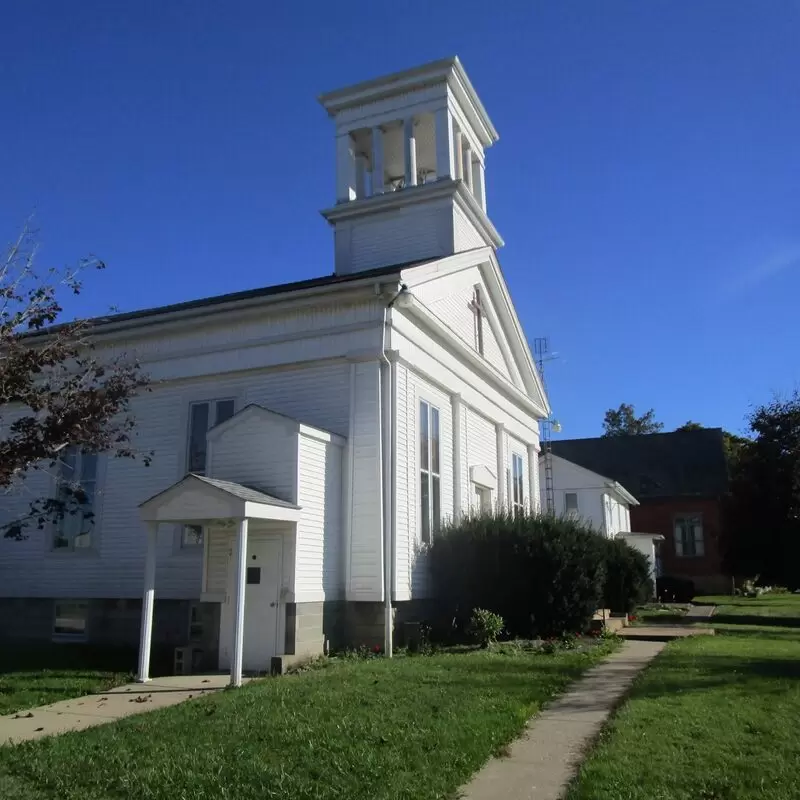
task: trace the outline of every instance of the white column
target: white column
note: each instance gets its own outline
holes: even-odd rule
[[[363,154],[357,154],[355,161],[355,191],[357,199],[362,199],[367,196],[366,187],[367,159]]]
[[[158,522],[148,522],[147,527],[147,544],[140,634],[139,659],[137,681],[143,683],[150,680],[149,673],[154,606],[156,555]]]
[[[453,460],[453,516],[454,522],[458,523],[462,516],[462,505],[463,501],[462,492],[462,402],[460,394],[453,394],[452,399]]]
[[[449,109],[445,107],[435,112],[435,139],[437,179],[452,179],[455,175],[452,119]]]
[[[459,130],[454,130],[455,174],[456,179],[463,179],[463,141],[462,132]]]
[[[405,119],[404,124],[405,160],[405,186],[417,186],[417,156],[413,117]]]
[[[484,164],[477,160],[473,164],[473,192],[476,199],[485,213],[486,211],[485,171]]]
[[[464,149],[464,158],[463,167],[464,179],[468,188],[472,191],[473,189],[473,178],[472,155],[472,150],[469,143],[466,143]]]
[[[248,519],[244,518],[239,523],[236,553],[237,558],[236,567],[236,590],[234,616],[234,630],[233,653],[230,680],[231,686],[240,686],[242,682],[242,672],[246,581],[246,567],[248,532]]]
[[[337,136],[337,202],[347,202],[356,198],[356,183],[354,143],[352,137],[348,132]]]
[[[527,451],[528,455],[529,500],[529,506],[531,511],[535,513],[539,512],[541,508],[541,502],[539,489],[538,452],[535,445],[528,445]]]
[[[372,128],[372,194],[375,195],[384,193],[384,164],[383,141],[383,132],[379,125]]]
[[[497,473],[497,500],[498,510],[507,508],[507,498],[506,493],[507,489],[506,482],[506,470],[507,468],[505,448],[505,429],[501,422],[496,425]]]

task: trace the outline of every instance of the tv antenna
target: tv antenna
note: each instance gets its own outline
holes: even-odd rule
[[[540,424],[541,436],[541,447],[544,461],[545,497],[545,510],[547,514],[555,515],[555,506],[552,453],[552,432],[561,432],[561,425],[550,413],[546,418],[542,419]],[[534,351],[536,363],[543,386],[546,390],[544,364],[557,358],[557,353],[550,353],[548,338],[544,337],[534,338]]]

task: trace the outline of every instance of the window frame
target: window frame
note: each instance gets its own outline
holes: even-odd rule
[[[578,519],[580,514],[579,491],[568,491],[564,490],[564,516],[569,519]],[[575,509],[569,509],[567,503],[567,496],[575,496]]]
[[[89,624],[89,601],[81,599],[67,598],[60,599],[56,598],[53,602],[53,614],[51,640],[55,642],[82,642],[87,640]],[[74,632],[64,631],[57,631],[57,624],[59,617],[59,605],[83,607],[83,630]],[[60,615],[63,619],[64,614]]]
[[[512,512],[515,517],[524,513],[525,506],[524,483],[524,460],[520,454],[512,451],[511,455],[512,459],[511,476],[512,480],[511,491],[511,506]],[[519,465],[519,472],[517,475],[517,465]]]
[[[220,424],[219,417],[219,404],[228,402],[232,404],[231,414],[221,421],[224,422],[236,415],[237,398],[233,396],[223,396],[219,397],[189,402],[186,423],[185,474],[191,473],[205,476],[208,468],[208,449],[206,445],[205,455],[205,463],[202,471],[191,469],[192,449],[193,409],[200,406],[208,406],[206,434],[213,428]],[[202,525],[182,525],[180,529],[178,540],[180,550],[194,551],[204,546],[205,532]]]
[[[75,465],[72,469],[74,474],[79,475],[78,480],[71,483],[83,488],[85,483],[92,484],[91,503],[74,514],[68,514],[59,519],[52,521],[50,528],[49,551],[56,554],[86,553],[95,550],[98,527],[99,508],[98,497],[100,490],[100,466],[102,454],[88,451],[76,445],[71,445],[62,450],[58,456],[54,484],[54,493],[57,499],[61,491],[61,485],[69,483],[63,476],[63,470],[67,463],[65,459],[66,454],[71,451],[75,453]],[[81,520],[79,527],[83,529],[84,511],[90,511],[92,516],[89,522],[89,530],[83,533],[65,535],[63,527],[80,514]],[[84,458],[88,455],[94,459],[94,474],[92,480],[86,481],[83,476]],[[88,536],[88,544],[75,547],[75,539],[84,535]],[[56,539],[64,539],[68,541],[67,546],[56,546]]]
[[[702,513],[698,512],[680,512],[673,515],[673,529],[674,549],[676,557],[681,558],[702,558],[706,556],[705,539],[705,532]],[[699,526],[699,537],[693,528],[691,540],[693,552],[687,553],[685,546],[686,541],[683,535],[678,536],[678,524],[693,521],[693,525]],[[698,552],[698,541],[700,546]]]
[[[419,537],[422,544],[430,545],[440,529],[442,520],[441,509],[442,456],[441,437],[441,410],[427,399],[420,397],[418,401],[418,416],[416,448],[419,461],[418,478],[419,494],[418,509],[420,514],[419,525]],[[436,443],[435,462],[437,469],[434,469],[433,426],[434,418],[436,422]],[[423,489],[427,486],[427,503]],[[426,455],[423,460],[423,449]],[[424,427],[422,421],[424,417],[425,421]]]

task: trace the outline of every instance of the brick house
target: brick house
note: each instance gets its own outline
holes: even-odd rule
[[[724,574],[722,562],[723,504],[728,482],[723,433],[721,429],[699,429],[651,435],[592,438],[554,441],[551,446],[554,454],[611,478],[626,487],[640,503],[630,509],[632,531],[661,534],[665,537],[659,552],[659,575],[692,579],[698,592],[713,593],[729,589],[731,579]]]

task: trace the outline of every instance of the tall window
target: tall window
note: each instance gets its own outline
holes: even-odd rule
[[[441,519],[440,486],[440,437],[439,410],[421,400],[419,409],[420,473],[420,487],[421,539],[423,543],[430,543],[432,538],[439,530]]]
[[[577,519],[579,515],[578,496],[577,492],[565,492],[564,499],[565,497],[565,504],[564,508],[565,516],[572,519]]]
[[[674,531],[676,555],[686,557],[698,557],[704,555],[704,542],[702,520],[699,515],[686,515],[675,518]]]
[[[209,429],[225,421],[234,415],[235,401],[231,399],[222,399],[222,400],[194,403],[190,407],[187,466],[187,471],[199,474],[205,474],[206,468],[207,446],[206,435]]]
[[[64,450],[59,460],[58,475],[58,496],[64,507],[64,514],[57,524],[53,541],[53,548],[57,550],[70,551],[88,548],[92,543],[97,475],[97,454],[82,451],[79,447],[70,446]]]
[[[523,461],[521,456],[517,454],[512,454],[512,509],[515,516],[524,512],[524,494],[523,471]]]
[[[204,475],[207,468],[207,441],[206,436],[209,429],[225,421],[234,415],[235,403],[234,399],[222,399],[211,401],[194,403],[190,405],[187,459],[187,472]],[[202,545],[203,541],[203,533],[202,526],[194,525],[183,526],[181,537],[181,547],[190,547]]]

